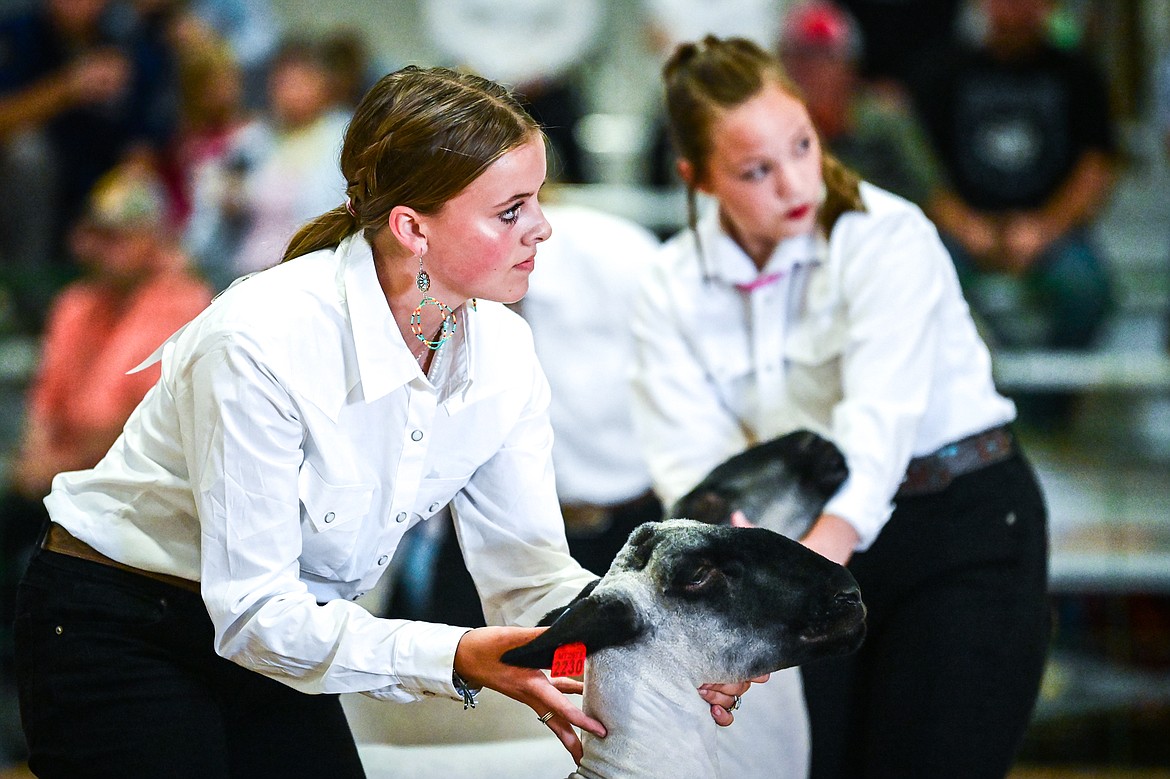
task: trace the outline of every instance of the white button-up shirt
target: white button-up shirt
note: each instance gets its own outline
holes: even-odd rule
[[[635,414],[657,491],[668,505],[694,487],[715,465],[753,444],[804,427],[835,441],[845,455],[851,475],[824,509],[849,521],[862,538],[857,549],[868,548],[892,513],[892,501],[911,457],[931,453],[942,445],[1015,419],[1014,405],[994,390],[989,352],[977,333],[950,260],[933,226],[913,204],[865,183],[861,189],[867,212],[848,212],[839,219],[829,241],[811,235],[781,242],[762,271],[720,227],[716,209],[709,209],[698,226],[699,258],[695,233],[684,231],[666,243],[643,286],[633,325],[639,344],[635,382]]]
[[[144,569],[200,581],[220,655],[307,692],[359,692],[404,702],[429,693],[457,697],[450,680],[455,648],[466,628],[376,618],[352,601],[375,586],[406,529],[451,505],[457,531],[491,623],[534,623],[548,610],[563,605],[594,577],[569,558],[552,475],[548,386],[537,362],[528,325],[500,304],[480,303],[477,310],[458,309],[458,333],[436,354],[429,376],[423,375],[397,328],[376,277],[370,247],[361,237],[350,237],[337,248],[304,256],[239,282],[161,348],[162,377],[131,417],[120,439],[95,469],[58,475],[46,503],[54,521],[111,558]]]
[[[630,376],[634,345],[630,325],[630,311],[638,290],[638,277],[649,265],[660,244],[656,236],[636,223],[607,213],[572,205],[549,205],[543,209],[553,229],[552,236],[540,246],[540,258],[520,310],[532,327],[537,353],[552,388],[551,417],[555,434],[553,452],[559,496],[564,503],[618,504],[645,493],[652,483],[635,435],[631,413]]]

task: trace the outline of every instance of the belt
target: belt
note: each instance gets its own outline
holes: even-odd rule
[[[1016,449],[1013,436],[1007,426],[1001,426],[968,437],[942,447],[933,453],[911,459],[906,474],[895,496],[897,498],[931,494],[940,492],[949,486],[954,479],[992,464],[1004,461],[1013,455]]]
[[[649,490],[629,500],[613,504],[561,503],[561,509],[566,529],[573,533],[591,533],[602,532],[610,526],[613,515],[623,511],[636,508],[640,504],[657,500],[653,491]]]
[[[101,564],[130,573],[149,578],[168,585],[197,593],[201,592],[199,582],[162,573],[135,568],[108,557],[74,536],[62,526],[54,522],[50,526],[41,544],[41,549]]]

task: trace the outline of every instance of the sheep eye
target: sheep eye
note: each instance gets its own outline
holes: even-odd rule
[[[683,584],[684,589],[689,592],[697,592],[707,587],[714,579],[717,575],[717,570],[713,567],[709,565],[701,565],[694,570],[689,576],[685,577]]]

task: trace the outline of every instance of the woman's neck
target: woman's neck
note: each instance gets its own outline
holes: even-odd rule
[[[750,258],[757,269],[762,271],[778,245],[778,241],[746,235],[740,229],[720,211],[719,218],[723,230],[745,253]]]

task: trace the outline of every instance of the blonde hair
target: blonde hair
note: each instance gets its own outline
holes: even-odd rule
[[[409,66],[380,79],[361,100],[348,127],[340,154],[340,167],[347,183],[347,202],[307,223],[289,241],[282,262],[338,243],[352,233],[386,226],[390,210],[401,204],[428,215],[436,212],[504,154],[541,135],[539,126],[506,89],[482,77],[443,68],[423,68]]]
[[[799,90],[786,74],[779,60],[748,40],[740,38],[721,39],[710,35],[699,41],[680,44],[663,68],[666,107],[671,137],[678,153],[691,164],[698,175],[706,171],[713,144],[713,127],[723,113],[746,102],[761,92],[767,85],[774,84],[796,99],[803,101]],[[859,178],[822,146],[822,174],[826,189],[826,198],[818,213],[818,223],[827,236],[843,212],[865,210],[859,191]],[[697,219],[694,187],[688,186],[688,221],[693,230]]]

